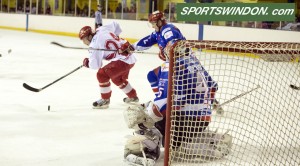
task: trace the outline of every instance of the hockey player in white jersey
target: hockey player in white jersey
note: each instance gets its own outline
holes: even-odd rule
[[[217,84],[203,67],[199,61],[189,49],[182,48],[182,53],[177,65],[183,70],[178,71],[174,70],[177,80],[173,86],[175,88],[173,104],[176,104],[176,114],[180,115],[175,121],[176,127],[172,128],[175,135],[172,148],[177,149],[192,149],[193,155],[219,159],[226,155],[230,152],[232,141],[232,137],[226,133],[222,134],[211,132],[206,129],[210,122],[211,116],[212,104],[214,100],[214,96],[217,89]],[[135,135],[126,142],[125,149],[125,161],[139,165],[153,165],[158,158],[159,154],[159,149],[164,140],[165,130],[165,118],[168,80],[168,56],[166,56],[167,59],[160,69],[157,73],[156,78],[159,92],[156,93],[156,97],[153,102],[150,102],[141,106],[131,106],[124,112],[124,116],[129,128],[135,129]],[[174,44],[177,40],[172,40],[168,45]],[[156,129],[158,128],[160,132]]]
[[[111,92],[112,93],[110,80],[124,92],[128,96],[122,100],[126,103],[135,102],[139,101],[136,91],[130,84],[127,79],[129,75],[130,70],[134,65],[136,61],[136,57],[132,52],[134,49],[129,42],[119,37],[119,36],[122,31],[118,23],[113,21],[112,23],[102,26],[97,29],[95,33],[93,33],[92,28],[88,26],[83,27],[79,32],[79,36],[80,40],[82,40],[84,44],[88,45],[90,49],[88,58],[84,58],[83,63],[85,67],[93,69],[98,70],[97,74],[97,78],[99,83],[100,89],[100,94],[101,98],[93,103],[93,107],[103,109],[108,107],[110,103]],[[107,65],[103,66],[103,60],[111,61]],[[116,51],[107,51],[95,50],[99,49],[118,50]]]

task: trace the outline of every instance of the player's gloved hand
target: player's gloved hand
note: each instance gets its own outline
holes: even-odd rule
[[[122,55],[126,56],[131,53],[131,52],[135,50],[133,46],[127,41],[127,42],[122,45],[121,46],[118,50],[118,53]]]
[[[84,58],[83,62],[83,66],[87,67],[88,69],[89,67],[89,59],[88,58]]]
[[[160,51],[158,54],[159,58],[164,61],[166,61],[166,57],[164,52],[161,48]]]

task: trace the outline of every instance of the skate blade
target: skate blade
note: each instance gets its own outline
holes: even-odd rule
[[[93,109],[105,109],[109,108],[109,105],[106,105],[102,106],[93,106]]]

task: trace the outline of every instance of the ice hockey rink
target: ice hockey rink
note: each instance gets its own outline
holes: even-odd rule
[[[123,165],[123,149],[127,134],[132,135],[132,130],[128,129],[123,118],[123,111],[129,106],[123,103],[124,93],[112,84],[112,95],[110,108],[105,110],[92,109],[92,103],[100,98],[99,89],[95,70],[82,68],[67,77],[38,93],[26,90],[21,84],[26,83],[32,87],[40,88],[50,83],[81,65],[83,58],[87,57],[88,50],[64,49],[49,43],[53,41],[70,46],[85,47],[78,38],[8,30],[0,30],[0,73],[0,165],[5,166],[63,166],[79,166],[112,165],[116,166]],[[151,100],[154,96],[147,80],[147,72],[161,63],[157,56],[152,54],[137,54],[138,61],[130,73],[129,80],[132,85],[137,91],[141,102]],[[157,52],[156,47],[149,51]],[[12,53],[7,54],[10,48]],[[50,105],[50,111],[47,110]]]
[[[22,87],[23,82],[35,88],[41,88],[82,65],[82,61],[87,55],[87,50],[66,49],[50,44],[53,41],[69,46],[78,47],[85,47],[78,38],[8,30],[0,30],[0,86],[0,166],[98,166],[107,165],[118,166],[123,165],[123,149],[127,136],[132,134],[132,130],[128,129],[123,118],[123,111],[129,106],[122,101],[125,96],[121,90],[112,84],[112,95],[110,108],[104,110],[92,109],[92,103],[99,99],[100,95],[95,70],[82,68],[58,82],[40,92],[31,92]],[[152,100],[154,96],[146,78],[148,71],[160,65],[162,61],[154,54],[137,54],[138,61],[130,73],[129,82],[136,89],[141,102]],[[251,117],[251,111],[241,119],[234,118],[240,114],[227,115],[227,118],[217,117],[218,122],[224,121],[236,131],[243,129],[255,134],[255,128],[260,128],[259,123],[251,124],[257,120],[252,120],[249,127],[240,121],[250,121],[247,116]],[[288,86],[282,88],[294,97],[293,101],[299,101],[299,92],[291,90]],[[253,96],[246,97],[243,101],[251,100],[260,103],[264,101],[257,101]],[[294,114],[294,123],[299,125],[299,114]],[[163,152],[156,165],[159,166],[163,165]],[[255,92],[265,95],[266,87],[262,86],[259,91]],[[290,83],[299,84],[299,78],[295,77]],[[234,155],[239,156],[244,150],[236,150]],[[155,53],[159,50],[155,47],[147,51]],[[259,146],[265,146],[250,137],[253,142]],[[292,154],[299,157],[299,148]],[[225,88],[224,92],[234,97],[234,92],[227,92]],[[260,152],[251,149],[252,156]],[[294,136],[299,135],[299,127]],[[224,80],[228,82],[227,87],[231,86],[229,80]],[[240,132],[239,135],[232,135],[237,137],[245,133]],[[270,118],[267,123],[276,119]],[[214,123],[216,127],[222,123]],[[236,105],[242,107],[242,102]],[[241,86],[234,89],[246,88]],[[246,165],[252,164],[250,160]],[[275,82],[276,86],[282,85]],[[298,103],[291,107],[299,106]],[[262,78],[260,83],[265,81]],[[271,116],[276,116],[274,112]],[[272,129],[277,131],[277,127]],[[299,158],[294,161],[299,162]],[[243,82],[243,76],[240,81]],[[226,108],[235,108],[229,106]],[[266,114],[261,116],[270,116]],[[230,61],[226,62],[235,63]]]

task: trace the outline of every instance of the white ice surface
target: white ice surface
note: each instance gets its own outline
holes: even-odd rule
[[[98,110],[92,109],[92,102],[100,98],[98,83],[96,77],[96,71],[85,68],[79,70],[42,91],[37,93],[29,91],[23,88],[21,84],[26,83],[33,87],[40,88],[50,83],[81,65],[83,60],[87,55],[87,50],[78,50],[61,48],[49,43],[53,41],[69,46],[85,47],[78,38],[49,35],[27,32],[0,30],[0,91],[0,166],[118,166],[123,165],[123,149],[126,137],[133,132],[127,127],[123,118],[123,112],[128,106],[122,101],[125,96],[121,90],[112,84],[113,90],[110,107],[106,110]],[[299,91],[289,89],[289,84],[299,85],[299,64],[293,63],[271,63],[245,58],[234,57],[229,59],[225,56],[219,59],[219,55],[213,55],[205,61],[205,56],[201,57],[201,61],[218,82],[220,89],[215,97],[222,103],[259,85],[261,88],[239,99],[224,106],[226,111],[224,117],[214,116],[210,125],[212,129],[219,128],[224,130],[231,129],[230,133],[234,137],[232,154],[221,160],[210,164],[217,165],[219,161],[221,165],[249,165],[257,163],[267,163],[280,165],[287,161],[291,166],[299,162],[299,106],[300,100]],[[147,72],[163,63],[155,54],[137,54],[138,61],[130,73],[129,80],[132,86],[136,89],[141,102],[145,102],[155,98],[147,80]],[[156,166],[163,166],[163,151]],[[158,52],[158,48],[154,47],[149,52]],[[283,140],[287,140],[285,144],[279,145]],[[13,50],[9,55],[8,49]],[[290,109],[287,114],[285,108]],[[272,148],[276,150],[266,151]],[[50,111],[47,110],[50,104]]]
[[[92,109],[92,102],[99,99],[100,95],[95,70],[83,68],[38,93],[29,91],[22,87],[23,82],[38,89],[50,83],[81,65],[83,58],[87,57],[87,50],[64,49],[49,43],[55,41],[68,46],[85,47],[78,38],[49,35],[27,32],[0,30],[0,66],[0,166],[84,166],[109,165],[116,166],[123,165],[123,149],[126,135],[130,135],[132,131],[128,129],[123,118],[123,112],[128,106],[122,101],[125,94],[113,84],[112,87],[112,95],[110,108],[105,110]],[[151,100],[154,96],[146,78],[148,71],[160,65],[161,61],[157,55],[137,54],[138,61],[130,73],[129,80],[132,86],[136,89],[141,102]],[[158,52],[155,46],[150,52]],[[162,158],[157,165],[162,165]],[[9,55],[8,49],[13,50]],[[50,105],[50,111],[47,110]]]

